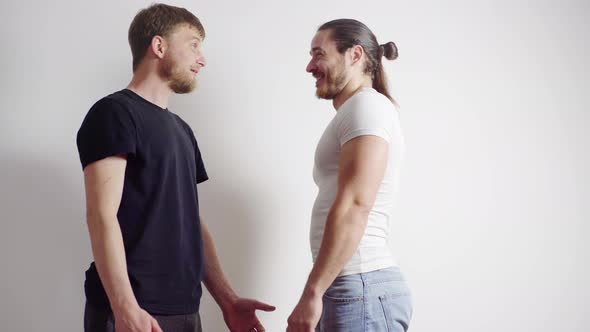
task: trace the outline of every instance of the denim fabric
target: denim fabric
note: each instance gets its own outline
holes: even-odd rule
[[[337,332],[341,331],[352,332],[405,332],[408,328],[412,313],[412,305],[410,291],[398,267],[393,267],[385,269],[364,273],[343,276],[336,278],[323,297],[323,309],[322,316],[316,330],[318,332]]]

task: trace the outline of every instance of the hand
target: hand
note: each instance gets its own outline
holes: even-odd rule
[[[287,332],[313,332],[315,329],[321,317],[323,306],[321,296],[306,295],[304,294],[289,317],[288,322]]]
[[[255,312],[256,310],[269,311],[274,311],[275,307],[258,301],[253,299],[241,298],[237,298],[232,304],[223,310],[224,319],[231,332],[249,332],[256,331],[261,332],[266,331],[256,316]]]
[[[156,320],[144,310],[137,306],[137,307],[126,310],[124,312],[114,313],[115,321],[115,331],[120,332],[163,332]]]

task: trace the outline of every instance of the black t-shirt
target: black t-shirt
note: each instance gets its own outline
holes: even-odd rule
[[[122,197],[117,215],[124,242],[128,273],[134,293],[141,307],[152,314],[186,314],[198,311],[202,291],[201,286],[204,270],[203,248],[199,216],[197,184],[208,179],[196,140],[190,127],[178,116],[149,102],[130,90],[124,89],[99,100],[90,110],[83,121],[77,137],[78,150],[83,168],[95,161],[116,155],[126,155],[127,159]],[[93,262],[86,272],[85,291],[88,302],[98,307],[109,308],[109,302]]]

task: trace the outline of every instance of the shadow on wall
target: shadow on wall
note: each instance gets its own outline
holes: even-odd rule
[[[239,184],[241,180],[231,181],[231,176],[219,180],[213,179],[199,190],[202,215],[204,221],[211,231],[222,267],[232,287],[239,296],[255,298],[264,301],[256,290],[260,288],[261,274],[269,273],[269,267],[263,267],[261,262],[266,261],[262,256],[264,252],[257,231],[265,218],[261,213],[260,208],[261,204],[254,202],[258,195],[255,187],[249,187],[246,193]],[[200,315],[203,321],[203,330],[222,331],[227,330],[220,309],[209,294],[205,290],[201,303]]]
[[[84,216],[84,196],[80,166],[59,158],[50,159],[40,155],[9,155],[3,155],[0,170],[2,181],[0,188],[0,216],[2,230],[0,234],[0,261],[2,265],[0,312],[3,331],[81,331],[84,300],[83,289],[84,272],[91,258],[91,253]]]
[[[269,214],[272,195],[268,186],[242,170],[247,169],[240,159],[244,153],[228,153],[234,149],[231,144],[233,135],[220,135],[220,128],[229,128],[233,123],[227,123],[233,114],[235,105],[225,103],[215,95],[213,91],[201,91],[189,98],[172,98],[171,109],[191,125],[199,144],[210,179],[198,185],[200,212],[212,235],[222,268],[232,287],[239,296],[253,298],[264,302],[268,299],[262,298],[263,282],[272,271],[272,267],[262,265],[272,259],[268,257],[277,253],[268,252],[268,244],[263,241],[263,230],[267,231],[272,218]],[[203,285],[203,296],[201,301],[200,312],[204,331],[227,331],[220,309]],[[223,82],[209,81],[210,86],[223,86]],[[227,110],[220,114],[211,112],[219,109]]]

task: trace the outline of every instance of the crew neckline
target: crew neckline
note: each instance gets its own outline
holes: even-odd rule
[[[125,93],[132,98],[145,103],[159,110],[169,112],[168,108],[163,108],[151,102],[140,95],[131,90],[127,88],[120,90],[124,93]]]

